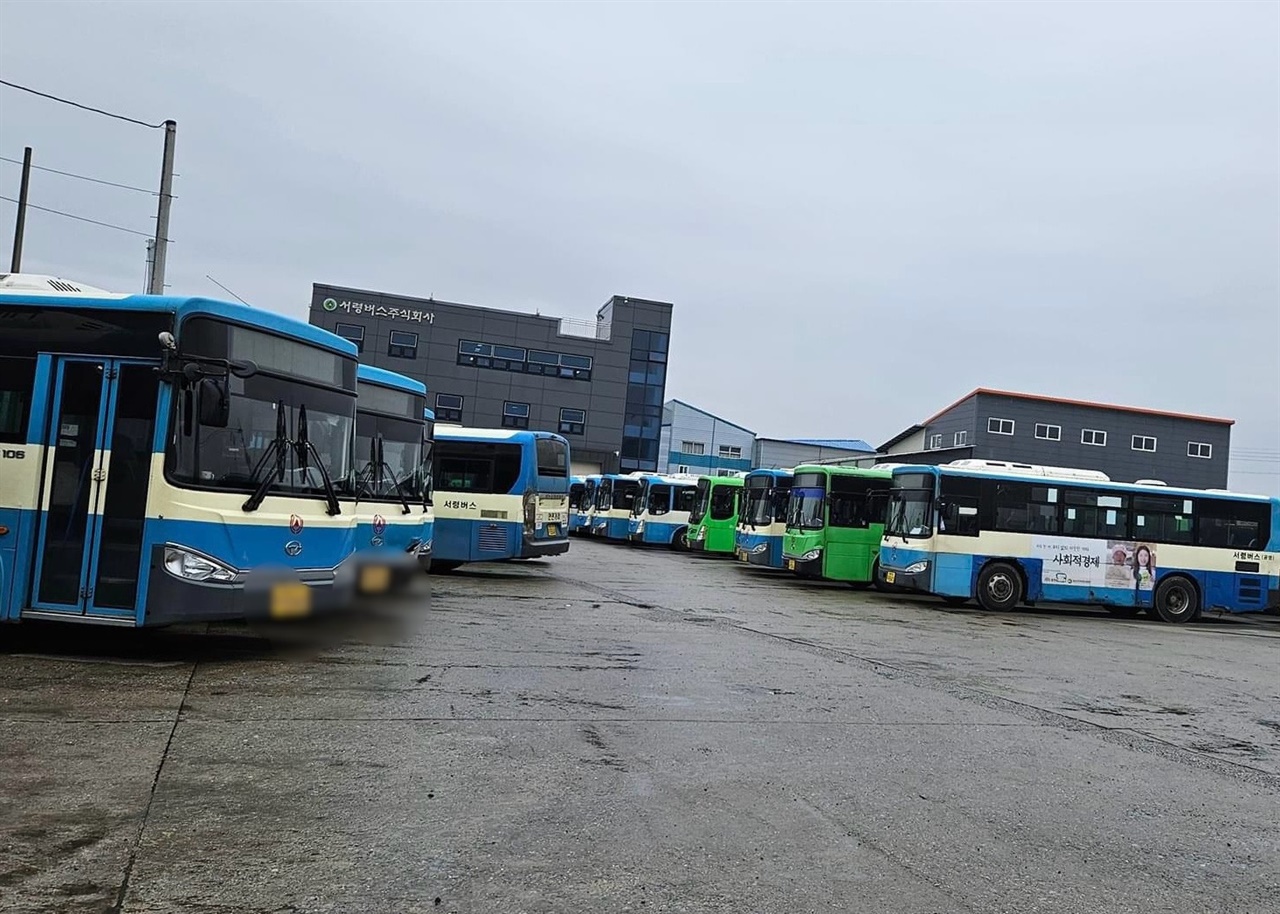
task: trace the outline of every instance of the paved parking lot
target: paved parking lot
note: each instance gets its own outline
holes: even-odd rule
[[[0,911],[131,912],[702,912],[1273,912],[1280,909],[1280,632],[1276,619],[1227,619],[1178,628],[1080,610],[1039,610],[1004,616],[793,580],[719,561],[576,542],[570,555],[543,563],[512,563],[423,580],[411,606],[390,608],[358,628],[125,632],[0,628]]]

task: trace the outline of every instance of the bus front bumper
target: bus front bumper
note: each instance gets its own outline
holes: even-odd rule
[[[352,605],[357,593],[357,570],[351,562],[337,569],[293,569],[285,567],[265,567],[238,573],[232,582],[213,582],[182,578],[166,570],[163,559],[163,547],[158,547],[149,568],[146,625],[162,625],[201,621],[272,619],[282,621],[300,619],[345,609]]]
[[[927,593],[931,591],[930,568],[919,571],[912,571],[879,565],[877,575],[877,583],[893,589]]]
[[[797,556],[784,554],[782,566],[784,570],[792,572],[799,576],[814,578],[822,577],[823,558],[821,552],[817,550],[817,555],[813,556],[811,552],[801,556]]]

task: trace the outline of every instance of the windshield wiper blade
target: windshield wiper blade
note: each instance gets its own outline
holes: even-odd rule
[[[379,433],[377,439],[377,446],[378,452],[377,456],[379,472],[385,470],[389,478],[393,481],[396,492],[399,496],[402,507],[402,514],[411,514],[411,509],[404,492],[403,481],[397,478],[396,474],[386,462],[385,457],[384,437]]]
[[[285,406],[283,400],[279,400],[276,405],[277,415],[277,423],[276,436],[271,442],[251,472],[250,481],[256,481],[265,467],[269,466],[268,461],[274,457],[274,467],[264,475],[253,493],[242,505],[242,510],[246,512],[257,511],[274,481],[283,481],[285,476],[287,450],[289,445],[285,415]]]
[[[295,445],[299,467],[303,472],[305,478],[309,477],[308,454],[315,457],[316,467],[319,471],[324,485],[328,516],[340,515],[341,511],[336,491],[323,460],[315,446],[310,442],[307,428],[306,409],[305,404],[300,404],[298,414],[298,430]]]

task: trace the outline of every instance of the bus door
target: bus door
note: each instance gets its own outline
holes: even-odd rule
[[[40,522],[33,560],[30,607],[39,612],[75,616],[113,617],[133,622],[139,605],[144,526],[156,416],[159,377],[156,365],[101,358],[56,358],[52,369],[53,388],[44,438],[46,453],[40,502]]]

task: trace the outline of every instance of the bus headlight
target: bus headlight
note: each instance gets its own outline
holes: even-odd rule
[[[164,564],[167,571],[178,578],[194,581],[232,582],[236,576],[235,570],[228,566],[204,555],[175,546],[165,546]]]
[[[928,561],[920,561],[912,564],[903,569],[903,572],[907,574],[917,574],[925,572],[928,567]]]
[[[639,520],[636,524],[636,532],[643,532],[645,525],[645,520]]]
[[[751,551],[754,554],[762,554],[768,550],[768,543],[760,543],[753,547]]]
[[[707,531],[705,527],[700,527],[695,538],[697,541],[701,541],[705,539]]]
[[[806,552],[800,557],[801,560],[806,562],[818,560],[821,556],[821,549],[814,549]]]

